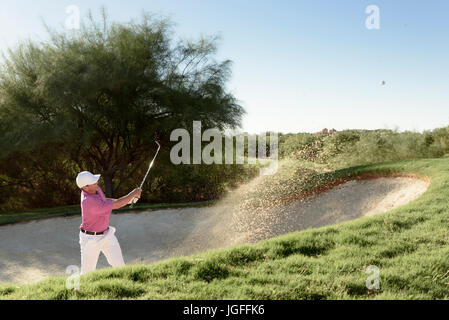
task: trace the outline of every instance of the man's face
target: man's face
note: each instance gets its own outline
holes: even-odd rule
[[[94,183],[94,184],[87,185],[82,188],[85,192],[92,194],[95,194],[97,191],[98,187],[98,183]]]

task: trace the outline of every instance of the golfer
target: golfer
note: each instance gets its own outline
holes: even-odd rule
[[[117,209],[126,205],[134,198],[140,198],[141,192],[140,188],[135,189],[127,195],[118,199],[112,199],[106,198],[103,192],[97,183],[101,175],[97,174],[95,175],[88,171],[83,171],[78,174],[76,180],[77,185],[81,190],[81,204],[82,222],[80,226],[79,241],[81,249],[81,275],[85,274],[96,269],[96,267],[100,252],[103,252],[109,264],[114,267],[123,266],[124,262],[120,246],[117,239],[114,234],[116,229],[109,225],[109,218],[113,209]]]

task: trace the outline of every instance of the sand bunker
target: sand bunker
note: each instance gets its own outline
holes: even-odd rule
[[[127,264],[143,262],[148,263],[174,256],[187,255],[210,249],[222,248],[236,244],[253,242],[290,232],[333,224],[365,216],[369,216],[387,211],[410,202],[427,190],[428,183],[419,179],[402,178],[382,178],[352,181],[342,184],[317,196],[295,201],[281,207],[256,210],[258,212],[245,212],[230,204],[199,208],[170,209],[137,213],[113,214],[109,223],[117,228],[116,235],[121,245],[124,258]],[[81,216],[73,217],[49,219],[0,227],[0,282],[14,282],[31,283],[39,281],[49,276],[64,276],[68,266],[73,265],[80,266],[79,229]],[[97,268],[102,268],[108,266],[105,258],[101,253]]]

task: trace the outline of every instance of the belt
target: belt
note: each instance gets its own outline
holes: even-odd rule
[[[87,231],[83,229],[80,229],[80,231],[86,234],[91,235],[101,235],[105,233],[109,228],[109,226],[105,231],[99,232],[95,232]]]

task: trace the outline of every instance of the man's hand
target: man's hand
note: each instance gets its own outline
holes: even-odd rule
[[[129,194],[133,196],[133,198],[140,198],[142,190],[143,189],[137,188],[135,189]]]
[[[119,199],[114,200],[113,209],[117,209],[122,207],[133,202],[131,201],[135,198],[140,198],[142,190],[143,189],[137,188],[136,188],[127,195]]]
[[[141,195],[142,189],[138,188],[135,189],[129,193],[127,197],[129,197],[129,200],[127,204],[132,204],[134,200],[134,198],[135,198],[139,199]]]

